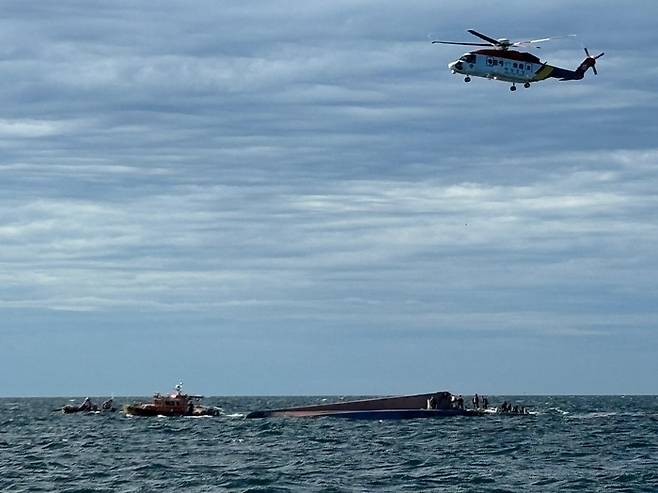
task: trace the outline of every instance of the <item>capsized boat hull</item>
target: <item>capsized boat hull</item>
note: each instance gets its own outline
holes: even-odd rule
[[[282,413],[271,414],[266,411],[256,411],[248,414],[246,418],[262,418],[276,416],[299,417],[327,417],[360,420],[393,420],[412,419],[435,418],[461,416],[483,416],[484,412],[467,409],[449,409],[445,410],[441,409],[382,409],[378,410],[348,411],[293,411]]]
[[[289,417],[319,417],[326,416],[356,419],[406,419],[449,416],[459,416],[482,415],[477,411],[456,408],[452,405],[449,392],[436,392],[431,393],[375,398],[287,408],[255,411],[247,414],[246,418]],[[438,409],[428,409],[428,400],[438,397]]]

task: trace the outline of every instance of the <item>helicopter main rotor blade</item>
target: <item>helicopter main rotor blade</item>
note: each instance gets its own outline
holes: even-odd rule
[[[479,43],[459,42],[443,41],[437,40],[433,40],[432,43],[435,44],[441,44],[458,45],[479,46],[492,46],[489,44]]]
[[[467,32],[486,41],[487,41],[493,45],[498,46],[502,46],[502,44],[497,40],[487,36],[472,29],[468,29]]]
[[[538,39],[529,40],[525,40],[519,41],[512,43],[513,46],[520,46],[550,41],[557,39],[561,39],[571,37],[575,37],[575,34],[569,34],[571,35],[554,36]]]

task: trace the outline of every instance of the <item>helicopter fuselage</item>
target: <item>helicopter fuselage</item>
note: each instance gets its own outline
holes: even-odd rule
[[[482,49],[466,53],[458,59],[448,64],[448,68],[454,73],[458,73],[466,75],[504,81],[513,83],[523,83],[527,86],[532,82],[540,81],[553,76],[562,80],[575,80],[582,79],[582,74],[578,70],[574,71],[552,66],[542,62],[538,57],[529,53],[511,50],[491,49]]]

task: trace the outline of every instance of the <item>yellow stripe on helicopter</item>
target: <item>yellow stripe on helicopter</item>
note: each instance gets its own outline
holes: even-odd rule
[[[545,79],[549,77],[553,70],[553,67],[545,64],[536,72],[534,76],[531,80],[534,81],[540,81]]]

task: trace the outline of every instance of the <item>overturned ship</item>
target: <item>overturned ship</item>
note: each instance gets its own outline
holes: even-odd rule
[[[403,419],[426,418],[453,416],[480,416],[484,414],[482,410],[464,409],[463,398],[453,395],[448,391],[430,393],[365,399],[286,408],[254,411],[248,414],[245,418],[292,417],[333,417],[355,419]]]

